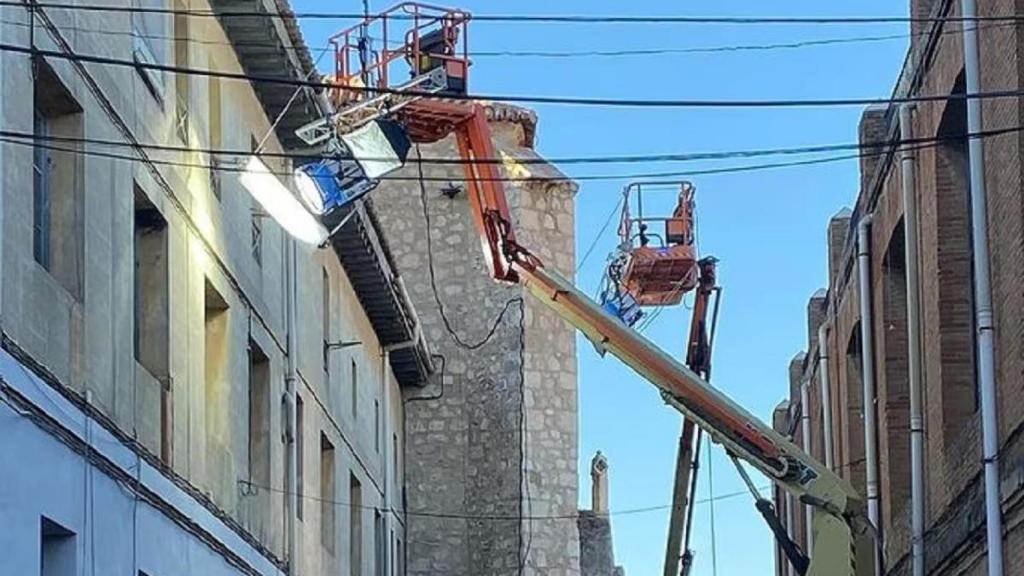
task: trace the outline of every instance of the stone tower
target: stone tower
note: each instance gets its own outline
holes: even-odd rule
[[[489,277],[469,208],[462,165],[431,162],[431,158],[459,159],[454,137],[410,151],[409,165],[382,184],[373,197],[404,285],[408,290],[445,377],[438,382],[406,397],[408,544],[408,574],[494,575],[523,573],[554,575],[579,574],[579,541],[574,516],[577,505],[577,399],[575,331],[518,286],[498,284]],[[571,278],[574,272],[574,197],[577,186],[533,151],[537,115],[523,108],[494,104],[487,106],[496,150],[505,161],[503,173],[510,178],[532,178],[529,183],[508,183],[506,187],[519,241],[552,268]]]

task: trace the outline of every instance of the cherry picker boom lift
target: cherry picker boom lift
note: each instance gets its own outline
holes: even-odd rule
[[[700,376],[620,320],[544,263],[517,239],[488,126],[485,106],[466,97],[469,63],[465,42],[469,13],[406,2],[366,20],[332,38],[337,62],[332,99],[340,111],[296,132],[325,135],[324,127],[331,127],[334,139],[382,117],[402,125],[412,143],[433,142],[453,133],[462,157],[471,211],[491,277],[499,282],[518,284],[585,335],[602,354],[611,353],[659,389],[664,399],[735,458],[746,462],[813,510],[814,553],[809,560],[786,536],[768,502],[760,499],[758,505],[797,572],[811,576],[867,576],[872,575],[873,531],[865,515],[863,500],[848,483],[703,380]],[[391,66],[404,67],[411,82],[440,87],[436,90],[400,90],[402,83],[389,81]],[[370,48],[368,29],[379,28],[380,50]],[[391,33],[400,26],[406,29],[399,44]],[[344,197],[333,206],[344,206]],[[350,65],[354,55],[359,66]]]

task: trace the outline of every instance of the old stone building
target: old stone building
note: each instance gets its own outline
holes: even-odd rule
[[[294,128],[323,114],[314,93],[285,86],[162,71],[146,64],[289,78],[310,78],[312,59],[283,0],[142,2],[142,6],[179,9],[178,14],[47,7],[0,7],[0,43],[45,51],[44,56],[5,50],[0,56],[0,114],[6,135],[0,153],[0,571],[12,575],[343,574],[402,574],[407,543],[403,500],[405,435],[402,388],[422,386],[430,376],[430,358],[371,206],[363,206],[328,249],[299,249],[256,205],[239,181],[239,161],[258,149],[275,172],[287,173],[290,163],[277,154],[295,149]],[[219,18],[181,14],[185,10],[259,10],[275,17]],[[74,55],[104,55],[122,64],[82,63]]]
[[[470,216],[462,166],[428,161],[458,158],[454,136],[411,152],[409,165],[374,192],[374,202],[390,238],[391,249],[444,376],[442,381],[422,392],[407,393],[406,414],[409,435],[406,497],[409,508],[420,513],[409,517],[409,574],[579,574],[579,543],[575,517],[577,510],[577,400],[575,340],[573,329],[517,286],[497,284],[486,271],[480,239]],[[488,116],[497,151],[505,161],[503,173],[513,181],[506,185],[519,241],[557,271],[571,278],[574,272],[574,183],[532,151],[538,120],[533,112],[512,106],[488,104]],[[445,515],[458,510],[463,518]]]
[[[917,182],[912,191],[917,203],[918,235],[906,238],[900,152],[889,146],[863,149],[860,186],[853,210],[841,209],[827,226],[828,290],[810,299],[807,312],[808,348],[790,365],[790,397],[775,413],[775,428],[792,432],[796,441],[804,445],[804,426],[810,426],[810,445],[803,447],[820,460],[827,460],[864,495],[867,472],[865,416],[872,409],[876,416],[880,517],[885,574],[911,574],[911,434],[908,338],[907,242],[914,242],[918,251],[924,450],[924,565],[926,574],[985,574],[987,551],[974,305],[967,116],[965,99],[964,49],[960,23],[941,20],[961,13],[958,1],[914,0],[911,15],[933,20],[914,22],[912,44],[894,95],[951,95],[950,99],[917,103],[910,113],[909,134],[930,143],[913,147],[910,161]],[[1024,203],[1020,192],[1022,177],[1020,126],[1022,109],[1019,99],[985,99],[981,106],[985,146],[984,175],[987,186],[988,233],[995,326],[995,372],[998,422],[999,468],[1006,574],[1024,573],[1024,530],[1020,529],[1024,444],[1020,434],[1024,420],[1020,386],[1024,296],[1020,289],[1024,272]],[[1022,32],[1018,26],[979,25],[981,92],[1020,89]],[[898,139],[901,126],[897,107],[871,107],[863,113],[860,130],[862,144]],[[776,493],[777,507],[798,543],[807,543],[802,506]],[[979,3],[981,17],[1019,12],[1016,3],[1002,0]],[[875,358],[865,374],[862,298],[872,316],[866,331]],[[875,405],[865,404],[866,375],[875,379]],[[826,365],[829,403],[824,403],[821,366]],[[871,290],[861,293],[857,279],[866,271]],[[777,575],[790,574],[783,556],[777,556]],[[868,242],[858,248],[857,231],[866,225]],[[858,267],[858,251],[868,257],[868,270]],[[819,328],[823,326],[824,346],[819,346]]]

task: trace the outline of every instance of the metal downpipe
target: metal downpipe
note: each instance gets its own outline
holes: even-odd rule
[[[878,443],[875,378],[874,370],[873,321],[871,290],[871,248],[870,237],[871,215],[866,215],[859,221],[857,241],[859,283],[859,300],[861,320],[861,333],[865,458],[867,503],[869,520],[874,526],[880,538],[883,538],[880,522]],[[881,549],[881,542],[874,548],[875,576],[881,576],[883,572]]]
[[[287,446],[287,484],[285,492],[286,509],[287,513],[286,520],[287,564],[289,576],[294,576],[298,573],[296,520],[298,511],[298,488],[296,412],[297,360],[297,266],[296,243],[295,239],[288,239],[285,249],[287,353],[285,371],[285,396],[283,400],[286,414],[285,435]]]
[[[911,498],[912,548],[912,576],[925,576],[925,503],[924,460],[925,452],[921,350],[919,265],[915,157],[911,148],[906,143],[913,138],[912,121],[912,106],[904,103],[899,110],[900,137],[902,142],[900,160],[901,165],[905,244],[907,307],[908,362],[910,416]]]
[[[810,379],[805,379],[801,385],[801,427],[803,450],[808,454],[812,454],[811,441],[810,398]],[[812,555],[813,541],[812,527],[813,523],[813,509],[809,504],[804,504],[805,552],[809,559]]]
[[[968,143],[969,151],[970,192],[972,230],[975,316],[977,335],[977,374],[981,400],[981,414],[983,442],[983,459],[985,488],[988,576],[1003,576],[1003,551],[1001,506],[999,488],[999,453],[998,421],[994,350],[994,334],[988,237],[987,194],[984,172],[984,141],[980,138],[970,138]],[[979,49],[976,0],[961,0],[961,15],[967,24],[963,26],[965,85],[967,95],[980,93]],[[974,134],[982,129],[981,100],[976,98],[966,99],[968,134]]]
[[[823,409],[823,432],[824,458],[826,467],[830,470],[834,470],[833,450],[832,409],[828,356],[827,324],[822,324],[818,331],[819,379]]]

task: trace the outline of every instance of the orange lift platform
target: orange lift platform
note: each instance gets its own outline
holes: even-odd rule
[[[644,214],[644,190],[664,186],[666,182],[633,184],[627,188],[620,230],[622,243],[610,264],[600,304],[549,268],[518,240],[493,150],[484,106],[465,97],[470,63],[466,41],[469,13],[407,2],[367,19],[332,38],[336,58],[335,87],[329,93],[338,110],[295,131],[312,148],[322,147],[325,154],[351,152],[335,142],[374,122],[389,121],[401,128],[412,142],[432,142],[452,133],[457,139],[465,171],[470,207],[491,277],[501,283],[518,284],[587,337],[601,354],[611,353],[659,389],[664,401],[684,414],[664,571],[667,576],[687,575],[693,559],[687,545],[702,429],[724,447],[753,494],[757,507],[798,573],[819,576],[863,576],[875,543],[862,498],[834,473],[709,384],[710,359],[721,292],[715,281],[715,259],[697,257],[693,185],[675,182],[676,206],[667,217]],[[692,290],[695,294],[685,365],[632,328],[645,307],[676,305]],[[809,558],[785,532],[770,501],[761,497],[739,460],[746,461],[812,509],[817,553]],[[343,195],[344,178],[332,175],[331,187],[318,192],[335,203],[332,212],[341,212],[371,190],[375,182],[363,183],[358,194]],[[363,165],[364,181],[372,179]]]

